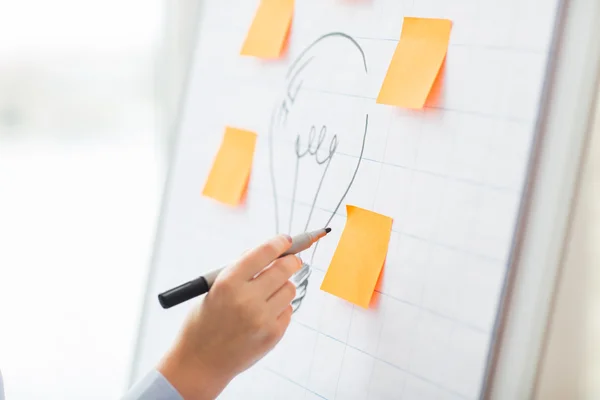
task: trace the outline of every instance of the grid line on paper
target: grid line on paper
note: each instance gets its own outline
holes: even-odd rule
[[[370,370],[369,379],[369,385],[371,385],[373,379],[373,375],[375,371],[375,367],[374,365],[371,371]],[[379,334],[378,335],[378,346],[381,339],[381,337],[383,330],[380,330]],[[351,328],[352,327],[352,323],[354,320],[352,317],[349,325],[348,328],[349,332]],[[355,306],[354,305],[352,316],[354,313],[354,309],[357,307]],[[404,387],[402,388],[402,392],[404,391]],[[404,386],[404,382],[403,381],[403,386]]]
[[[308,325],[298,321],[292,320],[292,322],[301,326],[320,335],[332,340],[345,346],[345,349],[349,348],[368,356],[375,360],[385,364],[417,379],[427,383],[430,385],[466,400],[469,399],[460,393],[456,392],[420,375],[396,365],[379,357],[342,341],[326,333],[324,333]],[[300,383],[296,382],[292,379],[271,368],[265,366],[261,366],[270,372],[274,373],[322,398],[329,400],[331,400],[313,391]],[[313,355],[313,362],[314,360],[314,353]]]
[[[469,110],[463,110],[445,107],[427,105],[423,107],[423,111],[430,110],[436,110],[461,114],[466,115],[470,115],[502,121],[525,123],[531,122],[529,120],[521,118],[480,112]],[[355,94],[345,93],[330,90],[314,88],[306,85],[303,89],[307,91],[332,95],[337,96],[356,98],[364,100],[371,100],[375,101],[378,97],[367,96]]]
[[[412,172],[431,176],[449,181],[463,183],[475,187],[488,189],[491,191],[515,194],[520,193],[520,188],[515,188],[508,186],[491,185],[471,179],[458,177],[450,175],[408,166],[393,163],[362,156],[362,160],[369,161],[374,163],[397,168]],[[354,159],[358,159],[358,156],[339,151],[335,151],[337,155]],[[250,182],[249,187],[253,186]]]
[[[534,48],[521,48],[512,46],[502,45],[491,45],[468,43],[449,43],[448,48],[459,47],[465,47],[473,49],[492,50],[511,52],[519,53],[536,54],[545,54],[548,51]],[[374,37],[356,36],[352,36],[357,40],[380,41],[399,42],[398,38],[384,37]]]
[[[410,370],[412,367],[413,359],[412,357],[415,351],[415,345],[411,346],[408,352],[408,359],[409,361],[406,370]],[[418,322],[416,322],[416,326],[421,324],[423,318],[423,314],[421,312],[418,317]],[[418,375],[420,374],[416,374],[418,379],[424,379]],[[434,382],[430,382],[428,383],[436,385],[438,383]],[[447,391],[448,391],[448,389],[442,386],[441,387],[441,388]],[[405,387],[405,383],[404,381],[403,393],[406,388]],[[381,338],[381,332],[380,334],[380,340]],[[440,384],[436,386],[440,387]]]
[[[448,48],[459,47],[466,47],[478,50],[491,50],[508,51],[516,53],[546,54],[549,51],[544,47],[505,45],[497,44],[471,43],[464,41],[460,41],[453,42],[451,38],[451,42],[448,44]],[[369,41],[392,42],[399,42],[398,36],[373,36],[355,35],[350,32],[346,32],[349,34],[355,39]],[[229,28],[235,28],[244,33],[248,27],[244,24],[240,25],[233,23]]]
[[[387,148],[388,142],[389,142],[390,128],[392,116],[391,113],[388,117],[386,127],[386,133],[385,144],[384,148]],[[376,187],[377,192],[378,191],[380,186],[383,168],[385,164],[381,161],[380,166],[378,180]],[[374,196],[372,204],[372,208],[375,209],[375,205],[377,200]],[[378,163],[375,160],[364,157],[362,158],[366,160]],[[343,153],[339,153],[348,156],[350,155]]]
[[[283,379],[304,390],[324,400],[330,400],[325,397],[314,391],[297,382],[290,378],[282,374],[278,371],[272,368],[266,366],[262,366],[263,369]]]
[[[427,307],[402,299],[379,290],[375,288],[374,292],[380,295],[391,299],[398,302],[415,308],[419,310],[419,311],[423,311],[432,315],[454,323],[462,327],[477,333],[486,334],[490,334],[490,331],[464,321],[436,311]],[[325,273],[325,270],[316,266],[311,267],[320,272]]]
[[[392,226],[392,232],[435,246],[459,252],[463,254],[468,255],[484,260],[492,262],[505,262],[505,258],[499,258],[488,254],[475,252],[471,250],[451,245],[435,240],[427,239],[420,236],[408,233],[400,229],[395,229]],[[313,208],[328,213],[333,213],[333,210],[315,204]],[[300,205],[312,207],[312,204],[296,199],[295,202]],[[338,210],[334,215],[341,217],[346,217]],[[256,194],[267,197],[268,195],[259,190]],[[278,197],[287,200],[291,200],[283,196],[278,196]]]
[[[316,356],[316,352],[318,344],[318,340],[315,340],[315,342],[312,350],[312,354],[311,365],[307,383],[307,387],[308,386],[308,382],[310,379],[311,374]],[[310,390],[306,387],[305,388],[306,390]],[[323,396],[318,395],[321,397]],[[292,381],[293,383],[293,380]]]
[[[342,342],[344,345],[344,349],[341,361],[341,365],[340,372],[338,375],[335,389],[336,397],[339,390],[339,385],[341,380],[343,368],[344,361],[346,358],[347,352],[347,348],[349,347],[347,343],[347,339],[346,338],[346,342]]]
[[[516,117],[508,115],[497,114],[468,110],[438,106],[425,105],[422,111],[433,110],[449,112],[464,115],[470,115],[493,120],[500,121],[522,123],[532,123],[530,119]],[[312,87],[307,85],[302,87],[306,92],[320,93],[349,98],[354,98],[376,102],[377,97],[363,95],[350,93],[345,93],[337,91]],[[269,88],[269,85],[257,84],[252,80],[242,80],[237,82],[247,87],[254,87]],[[274,88],[279,87],[279,86],[271,86]],[[388,107],[384,105],[380,105],[383,107]]]

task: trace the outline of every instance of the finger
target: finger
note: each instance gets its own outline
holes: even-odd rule
[[[291,320],[291,319],[293,312],[293,307],[290,305],[284,309],[282,313],[278,316],[277,321],[279,322],[282,320]]]
[[[296,272],[301,268],[302,264],[299,258],[294,255],[289,255],[276,260],[257,277],[252,282],[261,294],[264,299],[268,299],[287,282],[292,276]]]
[[[237,265],[243,258],[243,257],[252,249],[248,248],[243,251],[240,254],[234,261],[221,270],[216,279],[214,280],[221,280],[225,277],[231,275],[233,271],[235,271]]]
[[[243,256],[235,266],[233,273],[242,277],[242,278],[250,280],[260,272],[268,265],[279,257],[291,247],[291,238],[286,235],[279,235],[249,251]]]
[[[285,311],[288,306],[292,307],[290,304],[294,298],[296,294],[296,287],[291,282],[287,281],[267,300],[267,305],[270,310],[275,316],[279,316],[283,312]]]
[[[289,325],[290,324],[293,312],[293,308],[290,304],[279,316],[276,321],[279,331],[280,336],[283,336]]]

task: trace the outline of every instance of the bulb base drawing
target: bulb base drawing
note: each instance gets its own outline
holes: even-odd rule
[[[303,262],[300,270],[294,274],[290,280],[296,287],[296,295],[291,304],[293,309],[294,314],[298,310],[307,292],[307,289],[312,269],[310,265],[304,262]]]

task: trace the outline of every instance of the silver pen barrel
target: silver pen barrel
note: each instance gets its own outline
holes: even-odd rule
[[[292,241],[292,245],[289,250],[284,253],[281,257],[283,257],[292,254],[296,254],[309,248],[317,241],[328,233],[326,229],[324,228],[319,230],[304,233],[294,237]]]

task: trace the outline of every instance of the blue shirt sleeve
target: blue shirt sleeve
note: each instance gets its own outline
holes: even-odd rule
[[[135,384],[125,395],[121,400],[184,400],[174,387],[170,383],[160,372],[153,370],[140,381]]]

